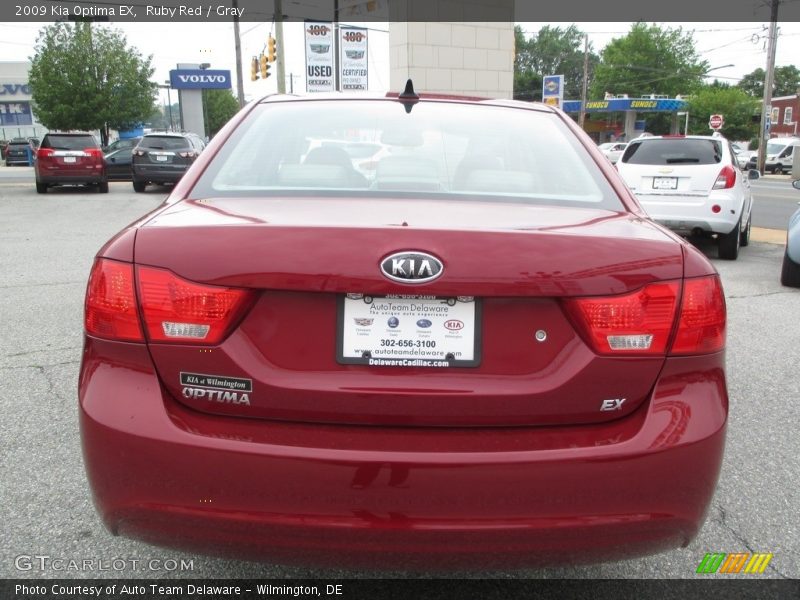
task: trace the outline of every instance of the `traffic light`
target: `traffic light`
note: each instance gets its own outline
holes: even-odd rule
[[[251,81],[256,81],[259,77],[258,73],[259,71],[259,62],[257,57],[253,55],[251,62]]]
[[[269,71],[269,66],[268,57],[264,54],[260,54],[260,69],[261,77],[264,79],[268,78],[270,74]]]
[[[268,61],[271,63],[275,62],[276,58],[276,39],[270,35],[268,41]]]

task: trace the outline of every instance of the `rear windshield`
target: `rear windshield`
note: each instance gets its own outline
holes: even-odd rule
[[[722,159],[722,143],[716,140],[698,139],[651,139],[629,144],[622,158],[622,163],[650,165],[698,164],[703,165],[720,163]]]
[[[12,141],[7,145],[12,146],[30,146],[30,143],[26,141]]]
[[[402,103],[382,100],[268,102],[256,107],[247,120],[239,126],[200,178],[191,194],[196,197],[307,194],[310,189],[315,196],[346,195],[431,197],[442,195],[569,205],[592,205],[622,211],[621,202],[577,138],[554,114],[520,109],[456,103],[420,102],[407,113]]]
[[[191,147],[191,145],[189,141],[183,138],[174,136],[145,136],[139,144],[139,148],[146,148],[167,150],[174,149],[181,149]]]
[[[50,148],[56,150],[82,150],[88,148],[95,148],[99,146],[93,135],[51,135],[49,134],[45,136],[40,148]]]

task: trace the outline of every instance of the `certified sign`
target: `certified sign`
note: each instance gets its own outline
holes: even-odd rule
[[[340,32],[340,55],[339,59],[341,91],[366,91],[368,87],[368,64],[367,29],[351,27],[341,27]]]
[[[341,363],[380,366],[435,367],[466,367],[479,365],[479,305],[474,299],[462,300],[446,298],[407,296],[372,297],[364,296],[359,298],[341,297],[339,311],[337,360]]]

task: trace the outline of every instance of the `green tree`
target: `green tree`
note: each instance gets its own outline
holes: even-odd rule
[[[157,86],[150,81],[153,71],[150,58],[142,58],[137,49],[128,46],[125,36],[115,29],[83,23],[58,22],[43,28],[39,33],[29,75],[33,108],[42,124],[51,129],[64,129],[100,130],[103,145],[107,144],[109,128],[128,129],[145,121],[151,114]]]
[[[208,122],[206,128],[211,138],[214,135],[237,113],[240,108],[237,99],[233,95],[231,90],[225,89],[206,89],[204,92],[205,109]]]
[[[800,70],[792,65],[775,68],[774,75],[773,96],[786,96],[795,94],[800,86]],[[758,98],[763,98],[764,89],[765,71],[761,68],[757,68],[752,72],[744,76],[737,86],[751,96]]]
[[[564,74],[564,99],[580,99],[582,89],[584,57],[584,34],[576,26],[572,25],[564,29],[558,27],[544,26],[530,38],[526,38],[524,32],[519,26],[515,26],[514,98],[526,100],[542,100],[542,80],[545,75]],[[589,79],[595,64],[600,58],[593,52],[590,44],[589,49]]]
[[[692,33],[678,29],[664,28],[654,24],[650,25],[641,22],[632,24],[630,31],[624,36],[613,40],[601,51],[601,61],[595,66],[591,89],[591,98],[603,98],[606,93],[614,95],[626,94],[630,97],[641,97],[653,94],[672,96],[689,94],[702,85],[703,76],[708,69],[708,64],[700,58],[696,51]]]
[[[759,123],[752,120],[753,115],[758,113],[760,104],[758,99],[752,97],[737,87],[717,83],[705,86],[689,97],[687,110],[689,111],[689,134],[709,135],[710,131],[708,123],[711,114],[723,114],[724,124],[720,132],[730,140],[748,140],[758,133]]]

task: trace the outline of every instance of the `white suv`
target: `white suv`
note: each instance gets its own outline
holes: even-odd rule
[[[749,179],[758,179],[758,171],[751,171],[744,175],[738,167],[736,156],[728,140],[720,136],[651,136],[631,141],[617,164],[617,169],[642,206],[654,220],[682,235],[717,234],[720,258],[732,260],[737,259],[740,246],[748,246],[751,226],[752,197]]]

